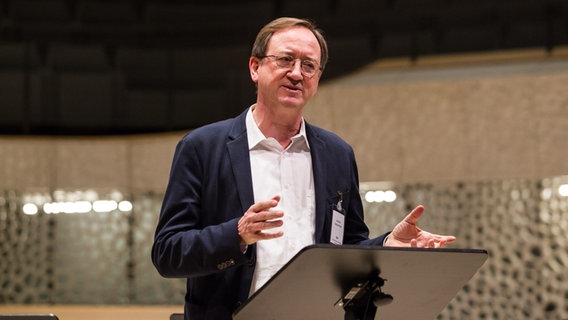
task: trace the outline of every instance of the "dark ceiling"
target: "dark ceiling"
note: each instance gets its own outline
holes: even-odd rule
[[[416,59],[424,55],[541,47],[549,51],[558,46],[568,44],[568,0],[335,0],[209,1],[63,0],[0,0],[0,134],[99,135],[156,132],[191,129],[209,122],[235,115],[254,102],[255,89],[249,78],[247,64],[251,45],[258,30],[267,22],[278,16],[293,16],[313,19],[325,32],[330,46],[330,60],[322,81],[342,75],[375,60],[393,57]]]

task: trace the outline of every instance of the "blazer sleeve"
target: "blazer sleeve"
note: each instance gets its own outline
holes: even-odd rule
[[[216,143],[204,148],[205,143],[188,135],[178,143],[174,156],[169,181],[163,201],[152,249],[152,260],[159,273],[165,277],[191,277],[211,274],[225,269],[244,264],[249,258],[241,252],[237,228],[237,223],[242,212],[228,213],[229,208],[235,203],[234,195],[204,193],[205,185],[218,184],[216,180],[219,175],[227,175],[221,161],[224,149],[222,144]],[[210,159],[216,159],[212,164]]]
[[[361,245],[378,246],[382,246],[386,237],[389,233],[383,234],[375,238],[369,238],[369,231],[368,227],[364,221],[364,211],[361,197],[359,189],[359,184],[358,169],[353,150],[349,147],[349,158],[351,163],[350,168],[351,172],[349,176],[350,180],[349,205],[347,211],[345,227],[345,237],[348,243],[355,243]]]

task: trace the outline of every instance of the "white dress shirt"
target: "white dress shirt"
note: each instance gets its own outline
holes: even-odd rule
[[[293,137],[290,145],[285,150],[275,138],[266,138],[259,128],[254,120],[252,111],[255,106],[251,106],[246,116],[246,124],[251,166],[252,178],[255,203],[261,201],[269,200],[276,195],[280,195],[281,199],[276,209],[282,210],[284,214],[282,227],[268,230],[265,232],[275,232],[282,229],[284,235],[279,238],[256,242],[257,249],[256,266],[250,293],[252,294],[261,287],[284,265],[297,253],[306,246],[314,243],[315,225],[315,197],[312,164],[310,150],[306,135],[305,124],[303,118],[299,133]]]

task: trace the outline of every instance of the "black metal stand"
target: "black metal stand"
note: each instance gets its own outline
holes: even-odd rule
[[[357,282],[354,287],[353,285],[346,294],[337,304],[345,309],[345,320],[374,320],[377,312],[377,307],[390,304],[394,299],[391,295],[382,292],[381,288],[384,284],[386,280],[379,276],[380,271],[373,271],[365,282]]]

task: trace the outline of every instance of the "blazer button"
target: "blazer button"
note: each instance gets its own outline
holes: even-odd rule
[[[233,259],[229,259],[231,260],[228,260],[218,264],[217,267],[219,270],[223,270],[227,268],[236,264],[235,260]]]

